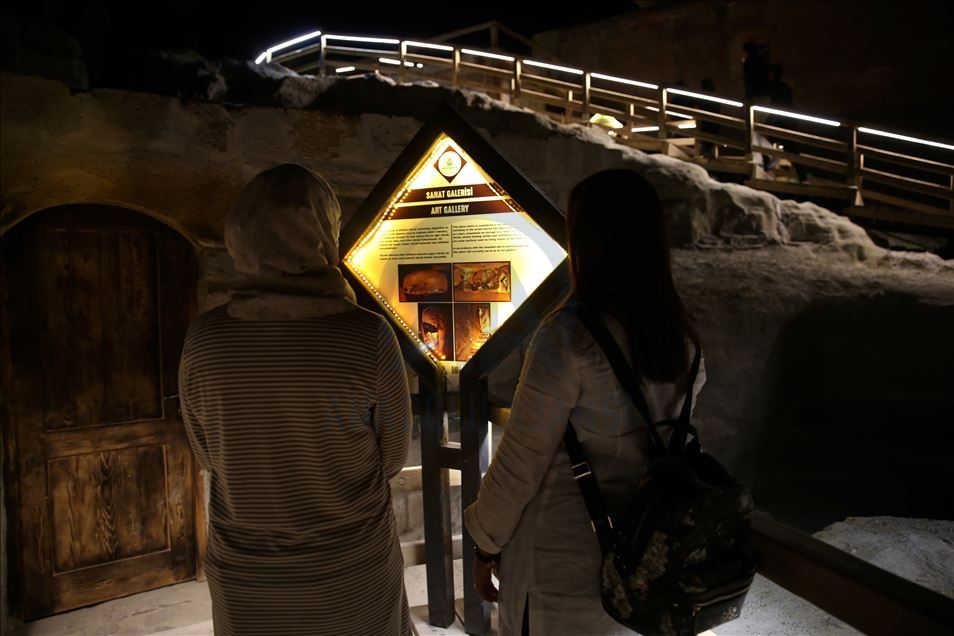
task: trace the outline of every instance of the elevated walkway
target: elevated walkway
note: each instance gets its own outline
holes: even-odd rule
[[[314,32],[267,48],[255,63],[277,62],[297,72],[350,78],[373,71],[400,81],[429,80],[444,86],[480,91],[498,99],[533,110],[562,123],[576,123],[602,127],[616,142],[648,152],[659,153],[699,164],[716,177],[794,198],[819,200],[843,214],[864,221],[885,222],[927,232],[946,234],[954,233],[954,143],[917,137],[868,126],[754,104],[714,95],[542,61],[496,49],[501,32],[520,39],[495,22],[425,41]],[[491,49],[466,48],[447,41],[482,30],[490,32]],[[775,164],[771,171],[763,170],[763,156]]]

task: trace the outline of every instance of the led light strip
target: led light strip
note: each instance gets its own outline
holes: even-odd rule
[[[378,300],[398,321],[405,329],[408,334],[415,340],[419,347],[433,362],[438,363],[443,362],[436,357],[430,348],[424,343],[411,326],[406,323],[403,319],[379,291],[374,286],[368,278],[361,272],[353,267],[352,270],[364,284],[367,290],[371,292]]]
[[[506,61],[513,62],[516,58],[510,56],[502,55],[494,53],[486,52],[470,49],[461,49],[462,53],[470,55],[484,57]]]
[[[444,45],[434,44],[422,42],[412,41],[405,41],[405,46],[411,46],[435,50],[448,51],[453,51],[455,47]]]
[[[631,132],[635,133],[650,132],[654,132],[659,130],[659,126],[646,126],[644,127],[637,127],[631,128]]]
[[[954,150],[954,145],[947,144],[898,134],[865,127],[859,127],[858,131],[864,133],[887,137],[889,138],[936,147],[948,150]]]
[[[600,79],[625,84],[647,88],[652,89],[657,89],[660,87],[655,84],[617,77],[598,73],[589,73],[592,78]]]
[[[396,208],[398,202],[403,202],[410,190],[410,184],[406,184],[402,189],[399,194],[393,197],[391,201],[386,208],[386,212],[380,216],[374,227],[366,232],[349,254],[352,254],[363,249],[366,245],[374,236],[380,228],[384,221],[388,220]],[[349,260],[354,260],[351,256]]]
[[[516,203],[500,186],[488,179],[486,183],[490,189],[498,195],[499,199],[503,201],[514,213],[523,214],[523,210],[515,206]]]
[[[422,350],[433,362],[438,363],[443,362],[435,356],[430,348],[421,339],[412,327],[407,323],[367,277],[358,268],[354,266],[355,254],[362,251],[364,247],[379,230],[385,219],[384,214],[372,228],[364,235],[357,246],[346,256],[345,261],[351,265],[351,270],[363,283],[366,289],[378,299],[379,303],[383,305],[405,329]],[[395,201],[405,199],[410,189],[407,184],[398,195],[392,199],[392,203],[389,207],[389,214],[393,212]]]
[[[267,49],[258,56],[255,61],[256,65],[260,64],[274,52],[281,50],[302,42],[312,39],[321,35],[321,31],[315,31],[271,47]]]
[[[691,115],[675,112],[667,110],[666,115],[672,116],[685,119],[694,119]],[[658,107],[647,106],[646,109],[655,112],[660,112]]]
[[[401,66],[401,61],[396,59],[381,57],[378,60],[382,63]],[[414,62],[404,61],[404,66],[408,67],[412,67],[423,68],[423,64],[419,63],[415,64]]]
[[[826,125],[834,127],[838,127],[842,124],[837,121],[786,111],[771,108],[758,105],[753,105],[751,110],[784,116]]]
[[[333,39],[343,41],[374,43],[387,44],[399,44],[401,40],[390,38],[367,37],[361,36],[335,35],[328,34],[330,35],[325,35],[325,39],[329,40]]]
[[[743,107],[744,103],[736,101],[709,95],[673,88],[667,88],[665,92],[678,94],[728,105],[736,107]]]
[[[541,62],[534,61],[529,59],[524,59],[523,64],[530,66],[548,69],[563,72],[579,75],[583,75],[584,71],[577,69]]]

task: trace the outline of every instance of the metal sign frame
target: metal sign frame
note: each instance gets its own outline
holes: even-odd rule
[[[568,289],[568,266],[565,258],[460,369],[461,444],[448,443],[445,421],[446,402],[446,371],[424,354],[387,312],[382,312],[377,302],[347,267],[341,268],[355,289],[360,305],[383,313],[397,334],[405,360],[418,376],[422,455],[422,478],[429,623],[446,628],[454,622],[454,602],[449,469],[461,470],[461,503],[464,508],[476,499],[480,480],[489,463],[489,409],[487,378],[491,371],[534,330],[546,313],[565,297]],[[445,102],[423,125],[342,229],[339,252],[347,255],[422,158],[443,133],[450,137],[525,210],[527,215],[565,250],[564,216],[557,207],[490,144],[453,106]],[[472,582],[473,542],[465,528],[463,532],[464,622],[467,633],[484,634],[489,629],[490,605],[480,600]]]

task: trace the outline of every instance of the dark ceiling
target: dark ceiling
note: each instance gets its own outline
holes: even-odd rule
[[[31,21],[55,24],[78,40],[85,50],[88,61],[145,49],[190,49],[209,57],[251,58],[268,46],[317,29],[351,34],[425,38],[495,20],[528,37],[536,32],[588,22],[639,9],[633,1],[592,3],[570,8],[552,2],[544,3],[464,2],[384,4],[287,0],[280,2],[243,4],[221,0],[169,0],[151,3],[107,0],[46,0],[10,4],[2,10],[20,22]]]

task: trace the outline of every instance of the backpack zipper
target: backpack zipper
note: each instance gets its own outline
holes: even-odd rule
[[[738,588],[734,591],[706,601],[693,604],[693,613],[697,614],[705,607],[731,599],[747,593],[752,583],[750,583],[741,588]]]

